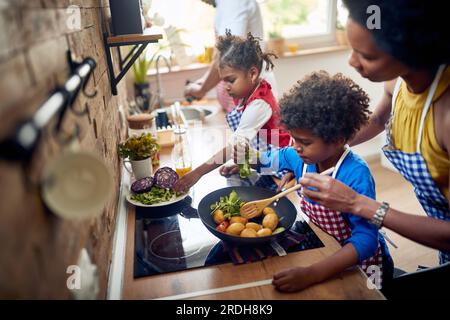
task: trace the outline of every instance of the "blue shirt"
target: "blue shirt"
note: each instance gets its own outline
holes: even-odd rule
[[[342,245],[349,243],[353,244],[358,254],[359,263],[375,255],[379,241],[384,254],[389,255],[387,247],[383,237],[375,226],[371,224],[365,219],[349,213],[341,213],[351,230],[351,237],[345,240]],[[350,151],[342,163],[336,175],[336,179],[342,182],[357,192],[370,198],[375,199],[375,183],[371,173],[366,162],[359,156]],[[304,163],[292,146],[285,148],[273,150],[261,154],[261,168],[269,168],[274,170],[287,169],[294,172],[297,180],[302,176]],[[317,164],[307,165],[306,172],[317,172]],[[311,199],[306,198],[307,201],[314,203]]]

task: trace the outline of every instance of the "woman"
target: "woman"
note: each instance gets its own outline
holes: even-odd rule
[[[369,220],[379,227],[384,226],[412,240],[440,251],[439,256],[440,265],[450,261],[450,213],[449,204],[450,156],[450,69],[446,65],[450,59],[450,42],[445,10],[429,3],[417,0],[401,1],[360,1],[344,0],[350,14],[347,26],[347,32],[350,44],[353,49],[349,62],[362,76],[376,82],[386,81],[384,95],[371,116],[369,124],[356,135],[351,144],[355,145],[371,139],[383,131],[386,125],[387,143],[383,150],[386,156],[406,179],[413,185],[417,197],[428,217],[404,213],[389,207],[387,203],[381,203],[358,194],[343,184],[330,177],[313,174],[308,174],[299,182],[305,186],[317,189],[304,188],[304,194],[311,199],[334,210],[349,212]],[[367,8],[371,5],[376,5],[380,8],[381,28],[370,30],[366,27],[369,16]]]

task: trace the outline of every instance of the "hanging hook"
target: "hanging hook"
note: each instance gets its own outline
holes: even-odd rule
[[[83,84],[83,86],[82,91],[84,95],[88,98],[92,98],[96,96],[97,95],[97,91],[94,87],[94,91],[93,93],[89,93],[86,91],[88,82],[91,77],[91,72],[86,78]]]
[[[71,105],[71,111],[77,116],[84,116],[84,115],[89,113],[89,106],[87,102],[85,102],[83,110],[78,111],[78,110],[75,109],[74,104]]]
[[[55,133],[56,141],[61,145],[67,145],[71,143],[74,139],[79,139],[80,137],[81,131],[80,127],[76,122],[74,128],[71,133],[64,132],[64,131],[55,127]]]

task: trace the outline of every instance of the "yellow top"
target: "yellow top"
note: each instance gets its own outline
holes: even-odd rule
[[[394,116],[392,128],[392,133],[393,143],[395,148],[404,152],[411,153],[416,152],[419,127],[422,113],[429,90],[429,87],[424,93],[416,94],[409,92],[406,84],[403,80],[395,102]],[[449,185],[449,170],[450,166],[449,155],[441,148],[436,139],[433,109],[434,103],[444,92],[450,84],[450,68],[447,66],[440,79],[429,110],[425,118],[424,123],[420,151],[426,163],[431,176],[436,183],[443,195],[448,199]]]

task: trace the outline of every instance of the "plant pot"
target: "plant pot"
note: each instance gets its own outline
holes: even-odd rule
[[[133,174],[136,180],[138,180],[142,178],[152,176],[153,174],[153,170],[152,157],[151,159],[150,157],[142,160],[124,160],[125,163],[130,163],[131,167],[131,171],[125,164],[125,168],[128,170],[127,171]]]
[[[148,111],[150,107],[150,103],[152,96],[151,92],[150,91],[150,85],[147,81],[146,83],[141,83],[137,84],[137,83],[134,84],[135,92],[135,97],[136,103],[141,110]]]
[[[111,13],[112,26],[112,30],[114,35],[136,34],[143,34],[142,20],[143,18],[141,14],[140,0],[109,0]]]
[[[338,45],[348,45],[348,41],[346,31],[344,30],[336,30],[336,41]]]
[[[275,54],[279,57],[281,57],[284,55],[285,47],[285,39],[283,38],[271,38],[273,39],[269,39],[267,43],[267,51]]]

